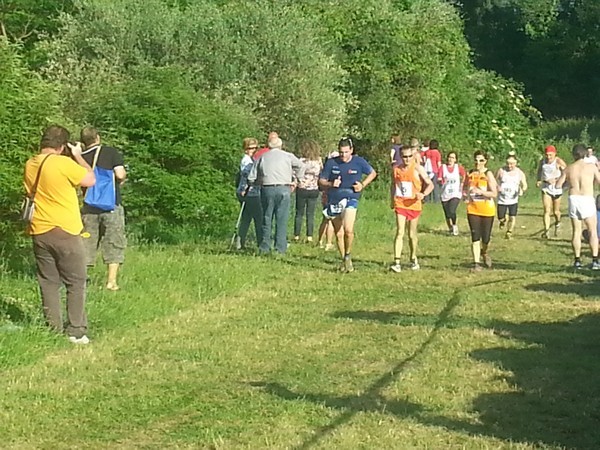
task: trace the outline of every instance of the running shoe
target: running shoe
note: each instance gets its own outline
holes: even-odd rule
[[[549,231],[548,229],[541,233],[543,234],[541,235],[542,239],[550,239]]]
[[[416,259],[411,262],[411,270],[419,270],[420,268],[420,266],[417,260]]]
[[[504,220],[500,220],[499,223],[499,229],[502,230],[506,227],[505,226],[506,221]]]
[[[390,266],[390,269],[392,272],[399,273],[401,272],[401,265],[398,263]]]
[[[561,223],[559,222],[557,222],[554,227],[554,235],[555,237],[558,236],[559,232],[561,228]]]
[[[457,225],[453,225],[453,228],[452,233],[454,236],[458,236],[459,234],[458,226]]]
[[[90,339],[85,335],[84,335],[80,337],[70,336],[68,338],[69,342],[80,345],[86,345],[90,343]]]
[[[492,258],[487,254],[483,255],[482,254],[483,262],[486,268],[491,269],[492,267]]]
[[[470,270],[470,271],[475,273],[476,272],[481,272],[483,270],[482,266],[478,263],[474,263],[473,267]]]
[[[582,264],[580,260],[575,260],[574,264],[573,265],[573,269],[578,270],[582,269]]]
[[[344,261],[345,272],[348,273],[350,273],[354,271],[353,263],[352,262],[351,258],[345,258]]]
[[[591,265],[591,269],[594,270],[600,270],[600,262],[597,261],[593,261]]]
[[[511,240],[512,238],[512,233],[511,231],[507,231],[505,237],[507,240]]]

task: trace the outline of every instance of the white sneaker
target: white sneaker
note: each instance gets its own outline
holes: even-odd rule
[[[69,336],[68,339],[70,343],[76,344],[85,345],[90,343],[90,339],[85,335],[84,335],[79,338],[78,338],[74,336]]]
[[[390,266],[390,270],[396,273],[400,273],[401,271],[401,265],[398,263],[396,263]]]
[[[417,260],[416,259],[412,261],[411,266],[411,270],[419,270],[420,268],[420,266]]]
[[[453,228],[452,233],[454,236],[458,236],[459,234],[458,226],[457,225],[453,225]]]

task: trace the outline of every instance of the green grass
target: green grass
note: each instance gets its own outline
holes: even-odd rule
[[[599,421],[600,319],[597,275],[586,270],[576,274],[566,269],[571,261],[566,220],[560,237],[547,242],[535,237],[541,227],[539,199],[533,191],[522,207],[514,241],[505,241],[495,229],[491,250],[497,268],[476,275],[468,272],[470,256],[463,206],[460,211],[461,237],[444,236],[441,207],[426,205],[420,239],[421,271],[393,274],[386,269],[392,259],[393,217],[383,200],[365,199],[360,206],[354,254],[356,273],[336,274],[337,256],[306,245],[293,245],[287,257],[280,259],[226,253],[215,246],[131,247],[122,273],[121,292],[102,291],[103,267],[93,270],[88,307],[92,345],[77,348],[46,331],[28,305],[38,303],[31,274],[1,276],[2,303],[12,302],[17,328],[0,327],[0,448],[213,448],[217,449],[260,448],[506,448],[513,449],[554,448],[595,449],[600,441]]]

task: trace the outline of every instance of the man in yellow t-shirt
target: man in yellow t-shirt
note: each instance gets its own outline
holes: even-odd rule
[[[60,300],[60,287],[64,283],[67,294],[67,324],[64,330],[72,343],[85,344],[89,343],[85,310],[86,273],[85,252],[80,235],[83,226],[80,214],[76,188],[80,186],[87,187],[95,185],[95,177],[93,171],[81,156],[81,144],[72,145],[68,144],[70,133],[63,127],[53,124],[43,132],[40,144],[40,153],[28,160],[25,166],[24,183],[27,192],[31,193],[36,183],[34,200],[35,208],[29,230],[32,239],[37,268],[37,276],[40,287],[45,318],[50,326],[59,332],[63,331]],[[62,155],[68,145],[74,159]]]

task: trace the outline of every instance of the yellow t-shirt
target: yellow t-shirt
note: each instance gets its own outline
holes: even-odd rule
[[[83,228],[76,189],[88,171],[66,156],[50,154],[38,154],[27,161],[25,168],[24,182],[25,188],[29,193],[35,181],[41,163],[47,156],[48,160],[43,165],[34,200],[35,209],[29,231],[30,235],[38,235],[50,231],[57,226],[69,234],[76,235],[80,234]]]

